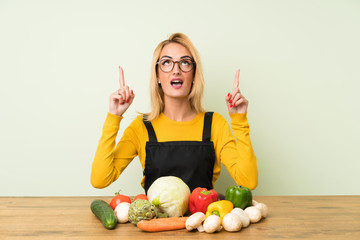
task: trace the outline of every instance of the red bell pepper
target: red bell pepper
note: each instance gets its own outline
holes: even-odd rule
[[[196,187],[192,192],[190,196],[189,205],[189,209],[192,214],[196,212],[202,212],[205,214],[207,210],[208,205],[213,202],[218,201],[218,195],[216,191],[214,190],[207,190],[206,188]]]

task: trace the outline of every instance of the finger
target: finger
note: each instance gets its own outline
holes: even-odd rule
[[[123,104],[125,103],[126,99],[126,93],[125,89],[119,89],[118,91],[118,95],[122,96],[121,97],[120,103]]]
[[[120,88],[124,88],[125,86],[124,74],[123,70],[121,66],[119,66],[119,80]]]
[[[125,89],[125,99],[128,104],[130,96],[130,91],[128,86],[126,86]]]
[[[242,97],[240,93],[239,92],[235,94],[233,99],[231,99],[231,102],[233,105]]]
[[[113,99],[113,98],[118,99],[119,94],[119,90],[116,91],[111,94],[110,93],[110,98]]]
[[[231,103],[234,102],[235,96],[236,98],[237,94],[240,94],[240,92],[238,88],[234,88],[232,91],[232,93],[231,93],[229,102]]]
[[[121,95],[120,95],[116,92],[110,95],[110,100],[114,102],[120,101],[121,99]]]
[[[135,95],[132,89],[130,92],[130,97],[129,101],[131,104],[133,100],[135,97]]]
[[[231,96],[230,91],[226,96],[225,98],[226,104],[229,109],[230,106],[230,100]]]
[[[241,98],[239,99],[238,100],[234,102],[233,107],[239,106],[240,104],[245,102],[246,100],[247,99]]]
[[[235,76],[234,83],[233,87],[234,89],[239,87],[239,80],[240,70],[239,68],[236,72]]]
[[[226,102],[228,102],[229,101],[231,97],[230,92],[229,92],[225,98]]]

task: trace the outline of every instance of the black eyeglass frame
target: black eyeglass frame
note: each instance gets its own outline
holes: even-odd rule
[[[157,65],[159,65],[160,70],[166,73],[171,72],[173,69],[176,63],[178,64],[179,68],[181,71],[187,73],[185,72],[190,72],[192,70],[196,68],[196,62],[192,59],[189,60],[193,63],[193,68],[191,70],[187,71],[183,71],[183,69],[181,67],[180,62],[188,59],[182,59],[178,61],[174,61],[171,59],[162,59],[165,60],[171,60],[169,61],[173,62],[173,64],[172,68],[168,71],[164,71],[161,67],[160,63],[161,61],[156,62]]]

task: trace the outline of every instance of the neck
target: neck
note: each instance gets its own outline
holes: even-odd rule
[[[182,101],[178,99],[166,99],[165,102],[164,114],[170,119],[174,121],[189,121],[193,119],[198,114],[195,110],[191,108],[190,103],[187,99]]]

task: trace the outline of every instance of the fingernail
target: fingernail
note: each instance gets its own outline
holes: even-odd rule
[[[129,101],[129,99],[127,99],[126,102],[127,104]]]
[[[131,94],[133,94],[133,90],[131,90]]]
[[[229,103],[232,103],[232,100],[230,98]]]
[[[227,96],[231,95],[230,94],[229,92]]]
[[[232,104],[230,104],[230,107],[232,107]]]

